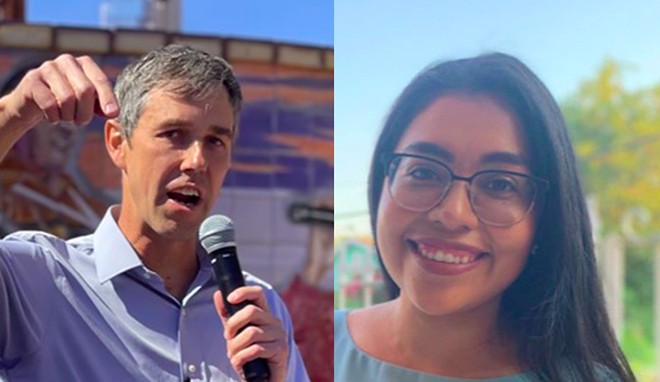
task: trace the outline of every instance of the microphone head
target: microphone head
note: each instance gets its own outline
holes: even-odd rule
[[[205,251],[209,254],[218,249],[230,246],[235,246],[235,237],[233,223],[231,219],[223,215],[212,215],[205,220],[200,227],[199,232],[199,236],[200,242]]]

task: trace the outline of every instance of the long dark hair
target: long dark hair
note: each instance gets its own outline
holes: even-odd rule
[[[521,276],[503,293],[499,319],[501,327],[514,335],[518,344],[518,356],[540,381],[596,381],[606,376],[616,376],[623,381],[636,381],[611,329],[597,272],[590,222],[576,167],[575,157],[563,117],[556,102],[539,78],[517,58],[497,53],[432,65],[415,77],[395,102],[386,120],[372,157],[368,195],[372,231],[375,239],[378,207],[386,174],[382,158],[391,153],[414,118],[435,100],[447,94],[477,94],[490,96],[504,103],[522,126],[525,143],[531,155],[530,171],[535,175],[550,180],[550,185],[544,202],[537,212],[537,226],[534,241],[537,249],[530,255]],[[392,299],[399,295],[399,290],[380,260]]]

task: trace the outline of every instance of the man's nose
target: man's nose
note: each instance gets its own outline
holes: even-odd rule
[[[189,147],[185,150],[181,168],[182,171],[205,171],[208,164],[204,154],[204,146],[202,142],[196,140],[191,143]]]
[[[460,182],[454,181],[444,198],[441,202],[428,211],[428,218],[432,221],[438,223],[450,231],[454,231],[466,228],[470,230],[477,228],[479,221],[472,208],[469,195],[468,186],[465,182]]]

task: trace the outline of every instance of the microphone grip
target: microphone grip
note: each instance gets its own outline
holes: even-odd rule
[[[231,292],[240,287],[245,286],[245,281],[238,260],[235,247],[227,247],[214,252],[221,252],[212,257],[212,263],[218,284],[219,288],[222,293],[223,302],[229,316],[231,316],[246,306],[250,304],[249,300],[236,304],[232,304],[227,301],[227,297]],[[244,364],[243,369],[245,379],[249,382],[268,382],[270,377],[270,373],[267,360],[262,358],[258,358]]]

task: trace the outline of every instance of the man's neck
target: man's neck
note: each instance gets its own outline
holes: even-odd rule
[[[166,290],[174,297],[180,301],[184,298],[199,269],[199,262],[196,254],[197,242],[195,238],[188,240],[175,240],[163,237],[153,232],[144,232],[144,229],[131,229],[131,225],[122,220],[118,209],[114,209],[113,215],[120,229],[138,255],[144,266],[156,273],[162,278]]]
[[[158,274],[163,280],[166,290],[173,296],[180,301],[184,298],[199,269],[199,263],[196,254],[196,243],[178,242],[171,242],[163,244],[145,243],[132,243],[144,266]]]

